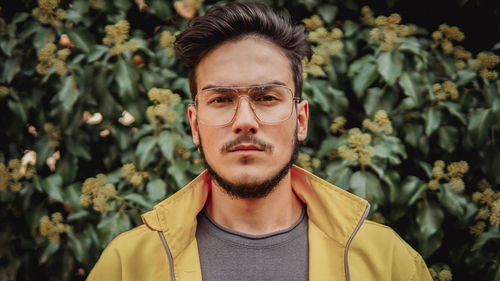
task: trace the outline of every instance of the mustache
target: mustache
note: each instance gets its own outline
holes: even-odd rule
[[[221,153],[225,153],[229,152],[232,148],[241,144],[250,144],[255,145],[264,150],[265,151],[272,151],[274,147],[274,145],[270,143],[264,141],[253,135],[240,135],[242,136],[238,136],[236,139],[226,142],[221,148]]]

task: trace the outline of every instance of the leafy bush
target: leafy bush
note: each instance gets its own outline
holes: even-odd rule
[[[204,169],[199,154],[191,139],[185,114],[190,98],[185,70],[173,56],[173,34],[187,25],[187,19],[204,12],[209,6],[198,0],[183,0],[172,4],[160,0],[143,1],[75,0],[70,3],[52,0],[18,1],[24,11],[0,19],[0,108],[4,114],[1,120],[0,179],[0,214],[3,226],[0,230],[0,280],[80,280],[84,278],[104,248],[114,236],[141,223],[140,214],[176,191]],[[391,226],[423,255],[438,280],[462,279],[499,280],[500,204],[500,152],[498,132],[500,121],[500,85],[495,68],[500,59],[491,52],[472,54],[459,46],[464,36],[457,27],[442,25],[431,31],[404,24],[398,14],[378,18],[367,6],[360,10],[361,19],[341,20],[335,16],[344,7],[312,0],[294,2],[268,1],[269,5],[289,11],[308,11],[304,22],[310,31],[309,39],[316,50],[313,59],[303,62],[307,77],[302,95],[310,102],[311,117],[309,137],[301,148],[298,164],[331,182],[369,200],[372,205],[371,219]]]

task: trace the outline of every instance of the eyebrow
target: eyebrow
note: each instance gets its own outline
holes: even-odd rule
[[[286,86],[286,84],[284,82],[276,80],[273,80],[268,82],[256,84],[245,86],[243,87],[253,87],[265,85],[277,85]],[[206,89],[212,88],[227,87],[238,87],[240,86],[228,85],[224,85],[210,84],[208,85],[207,85],[201,89],[202,91]]]

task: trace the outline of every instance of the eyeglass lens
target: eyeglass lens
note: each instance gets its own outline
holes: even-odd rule
[[[197,94],[197,112],[200,122],[207,125],[218,126],[227,124],[232,121],[239,106],[241,106],[241,100],[244,96],[250,104],[252,109],[259,120],[264,123],[278,123],[288,119],[293,111],[293,104],[294,100],[292,91],[287,87],[275,85],[265,85],[256,87],[222,87],[206,89]],[[246,94],[239,94],[242,92],[246,92]]]

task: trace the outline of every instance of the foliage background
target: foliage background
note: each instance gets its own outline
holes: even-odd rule
[[[191,139],[185,114],[190,98],[185,69],[172,57],[171,35],[187,26],[189,17],[205,12],[213,3],[186,0],[173,3],[158,0],[138,1],[119,0],[23,1],[1,3],[0,26],[0,164],[0,280],[83,280],[105,246],[114,236],[141,223],[140,214],[177,190],[204,169]],[[422,255],[436,274],[436,280],[500,280],[500,192],[500,148],[499,143],[500,106],[499,81],[494,77],[500,44],[478,50],[480,45],[460,40],[460,31],[449,32],[452,52],[432,38],[439,25],[405,29],[394,16],[376,23],[365,17],[360,20],[362,1],[304,0],[293,1],[269,0],[264,2],[291,16],[295,22],[318,14],[320,21],[310,20],[311,40],[317,56],[306,65],[307,75],[303,95],[311,104],[310,134],[302,146],[298,164],[337,185],[368,199],[372,205],[371,219],[391,226]],[[393,8],[404,7],[396,0],[375,3],[377,15],[389,15]],[[450,3],[456,8],[482,4],[461,0]],[[472,54],[455,52],[462,41]],[[490,12],[498,18],[499,7],[488,6]],[[130,32],[125,22],[109,28],[123,20],[130,22]]]

